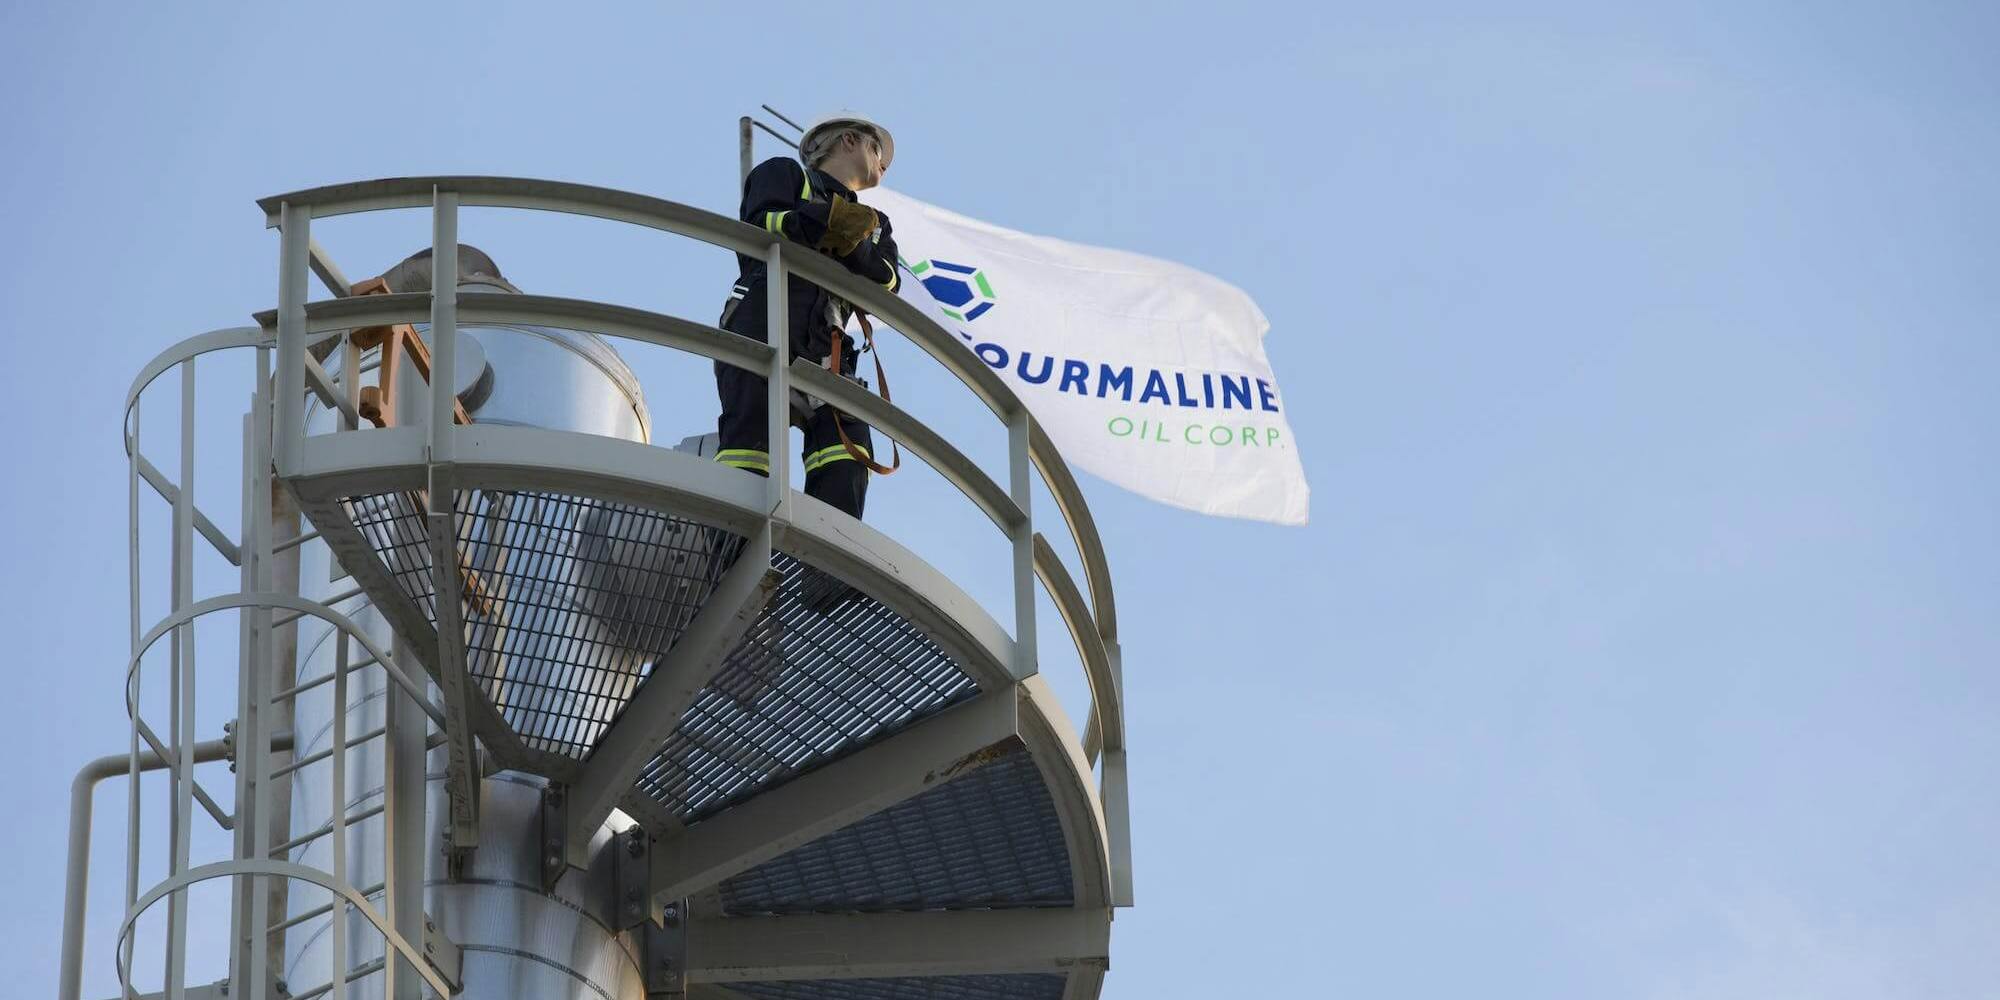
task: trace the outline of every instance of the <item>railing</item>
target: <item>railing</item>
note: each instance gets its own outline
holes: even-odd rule
[[[276,320],[275,463],[280,476],[298,473],[305,444],[304,400],[309,390],[347,417],[357,407],[312,361],[313,334],[406,318],[413,308],[428,304],[435,370],[453,372],[458,322],[527,322],[585,330],[667,346],[757,373],[768,379],[769,512],[776,521],[790,518],[789,391],[795,384],[876,427],[931,465],[991,519],[1012,545],[1015,672],[1024,677],[1036,668],[1035,581],[1043,584],[1077,647],[1093,699],[1082,741],[1088,761],[1103,763],[1100,792],[1111,842],[1114,894],[1122,904],[1130,897],[1123,707],[1113,590],[1096,524],[1068,466],[1017,395],[941,326],[892,293],[855,278],[831,259],[730,218],[649,196],[571,183],[496,177],[418,177],[376,180],[311,189],[259,200],[269,225],[280,229],[280,294]],[[607,304],[544,296],[465,293],[372,296],[307,304],[312,219],[375,211],[430,208],[432,216],[434,275],[457,274],[458,210],[469,206],[527,209],[601,218],[670,232],[765,261],[768,271],[766,306],[772,316],[787,316],[788,275],[800,275],[896,328],[966,386],[1008,429],[1008,477],[1003,487],[936,431],[894,405],[801,359],[790,358],[787,323],[771,322],[764,346],[701,323]],[[1081,554],[1088,602],[1046,538],[1034,529],[1030,469],[1039,471]],[[454,452],[453,396],[434,381],[428,432],[432,463],[449,463]],[[447,687],[447,708],[457,700]]]
[[[388,963],[391,980],[411,974],[442,996],[451,986],[420,952],[408,912],[413,905],[421,929],[421,874],[397,886],[393,866],[384,884],[362,892],[347,883],[347,829],[384,812],[386,804],[349,811],[345,790],[348,753],[376,739],[404,742],[389,751],[404,761],[400,795],[421,794],[424,751],[444,736],[424,734],[426,721],[444,722],[444,710],[429,701],[424,685],[335,606],[353,593],[315,602],[278,588],[273,557],[309,538],[273,539],[270,366],[271,337],[257,327],[213,331],[175,344],[143,368],[126,395],[124,438],[128,463],[130,646],[124,690],[131,731],[127,753],[87,764],[74,787],[58,996],[75,1000],[80,992],[90,847],[90,793],[98,780],[123,773],[128,780],[125,912],[119,926],[116,968],[126,996],[133,996],[134,928],[157,902],[168,903],[164,972],[167,1000],[184,996],[191,887],[216,878],[251,882],[248,926],[271,928],[270,899],[259,882],[272,878],[319,885],[333,897],[319,912],[333,913],[335,941],[345,941],[348,910],[361,914],[402,962]],[[240,348],[255,349],[258,387],[243,432],[242,534],[234,540],[194,503],[196,360],[204,354]],[[224,741],[196,742],[197,621],[233,609],[244,619],[232,677],[240,690],[234,728]],[[141,620],[141,483],[172,506],[169,613],[146,628]],[[327,622],[338,642],[334,667],[327,675],[272,691],[276,631],[307,617]],[[271,787],[321,763],[330,763],[332,817],[320,828],[274,843],[285,817],[273,815]],[[142,820],[139,776],[154,769],[172,772],[165,879],[141,893],[139,871]],[[144,391],[171,372],[179,377],[178,468],[173,479],[147,459],[140,442]],[[302,694],[329,682],[334,687],[330,747],[273,768],[271,754],[292,750],[292,733],[277,731],[272,721]],[[408,706],[403,722],[349,736],[346,693],[351,674],[377,668]],[[140,709],[145,658],[168,639],[169,724],[164,739]],[[194,566],[198,540],[240,571],[238,591],[195,600]],[[195,866],[191,853],[196,805],[235,840],[233,859]],[[274,975],[264,948],[249,947],[249,933],[239,926],[231,986],[237,996]],[[225,759],[236,770],[234,803],[226,811],[196,777],[195,766]],[[283,859],[324,837],[332,842],[332,872],[321,872]],[[321,990],[342,997],[351,970]],[[379,891],[391,900],[386,917],[368,901]],[[345,395],[347,386],[321,378],[320,391]],[[350,644],[368,655],[350,661]]]

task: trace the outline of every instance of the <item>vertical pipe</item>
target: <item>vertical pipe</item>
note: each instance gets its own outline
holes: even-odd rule
[[[780,237],[772,242],[767,251],[766,270],[767,300],[767,340],[773,351],[767,386],[767,420],[769,479],[772,493],[771,514],[780,520],[789,521],[790,509],[789,412],[789,345],[788,276],[781,253],[785,241]]]
[[[1037,583],[1033,563],[1033,531],[1030,452],[1032,417],[1023,406],[1009,416],[1009,470],[1010,496],[1022,512],[1023,520],[1012,532],[1016,655],[1015,672],[1017,677],[1025,677],[1037,671],[1038,653],[1035,620],[1035,596]]]
[[[739,188],[745,183],[752,168],[753,148],[753,127],[751,117],[745,116],[739,119]]]
[[[458,193],[439,190],[434,192],[432,307],[431,313],[432,365],[430,384],[431,408],[431,462],[451,461],[455,413],[456,300],[458,277],[458,215],[459,197]],[[432,497],[434,513],[444,498]]]
[[[280,254],[279,301],[277,321],[278,371],[276,426],[276,462],[279,474],[289,476],[298,472],[304,438],[304,361],[306,350],[305,310],[310,239],[310,210],[285,203],[280,206]]]

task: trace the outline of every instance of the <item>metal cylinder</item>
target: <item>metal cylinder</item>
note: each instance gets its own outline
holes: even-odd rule
[[[542,778],[508,772],[482,778],[480,841],[465,870],[451,878],[442,844],[447,817],[442,747],[427,755],[422,872],[398,872],[396,877],[422,879],[424,909],[435,929],[461,948],[464,998],[638,998],[644,995],[635,936],[620,932],[615,878],[617,817],[595,833],[586,870],[566,875],[550,893],[543,890]],[[461,325],[454,390],[477,422],[540,427],[645,441],[650,434],[637,380],[611,347],[593,334],[537,327]],[[382,810],[345,828],[346,881],[380,903],[392,831],[384,792],[389,779],[388,737],[374,734],[388,722],[387,702],[398,695],[379,665],[350,670],[345,693],[347,740],[344,788],[334,788],[330,760],[310,765],[294,774],[289,836],[312,839],[284,853],[289,859],[331,872],[334,867],[330,825],[337,795],[351,817]],[[337,970],[367,969],[384,954],[383,940],[358,914],[348,917],[345,953],[336,956],[332,915],[313,913],[328,902],[324,893],[290,893],[283,976],[294,995],[328,983]],[[586,629],[579,565],[553,565],[540,578],[520,582],[541,620],[516,622],[493,648],[509,660],[528,656],[531,635],[547,628]],[[328,682],[298,695],[294,717],[298,759],[333,745],[336,685]],[[324,544],[314,540],[300,548],[301,591],[322,600],[352,590]],[[301,626],[298,681],[330,676],[342,651],[332,630],[316,620]],[[461,246],[460,292],[513,292],[485,255]],[[598,697],[623,697],[636,682],[647,656],[607,635],[599,666],[631,678],[625,692],[607,691]],[[336,604],[386,650],[393,645],[393,631],[365,594]],[[426,386],[413,373],[399,380],[395,411],[419,422],[429,411]],[[386,274],[393,292],[429,290],[428,260],[420,254]],[[306,416],[308,434],[335,432],[338,412],[312,406]],[[531,499],[471,495],[459,503],[532,505]],[[381,989],[379,969],[352,981],[362,996]],[[538,510],[519,510],[525,531],[555,530],[536,522]],[[380,364],[378,349],[361,356],[362,382]],[[325,359],[330,373],[340,379],[339,351]],[[392,500],[356,498],[357,521],[371,503]],[[509,716],[504,683],[493,700]],[[365,657],[358,644],[349,644],[347,656]]]

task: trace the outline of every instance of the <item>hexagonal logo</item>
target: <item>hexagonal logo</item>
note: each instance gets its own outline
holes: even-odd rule
[[[923,259],[915,262],[903,261],[912,276],[918,278],[946,316],[961,322],[971,322],[987,312],[996,304],[997,297],[987,276],[981,268],[935,259]]]

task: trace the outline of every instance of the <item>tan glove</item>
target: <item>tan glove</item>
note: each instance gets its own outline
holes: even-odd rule
[[[827,250],[843,257],[853,252],[867,235],[878,227],[879,221],[877,214],[871,209],[856,202],[849,201],[839,195],[834,195],[828,211],[828,222],[824,236],[816,245],[816,249]]]

